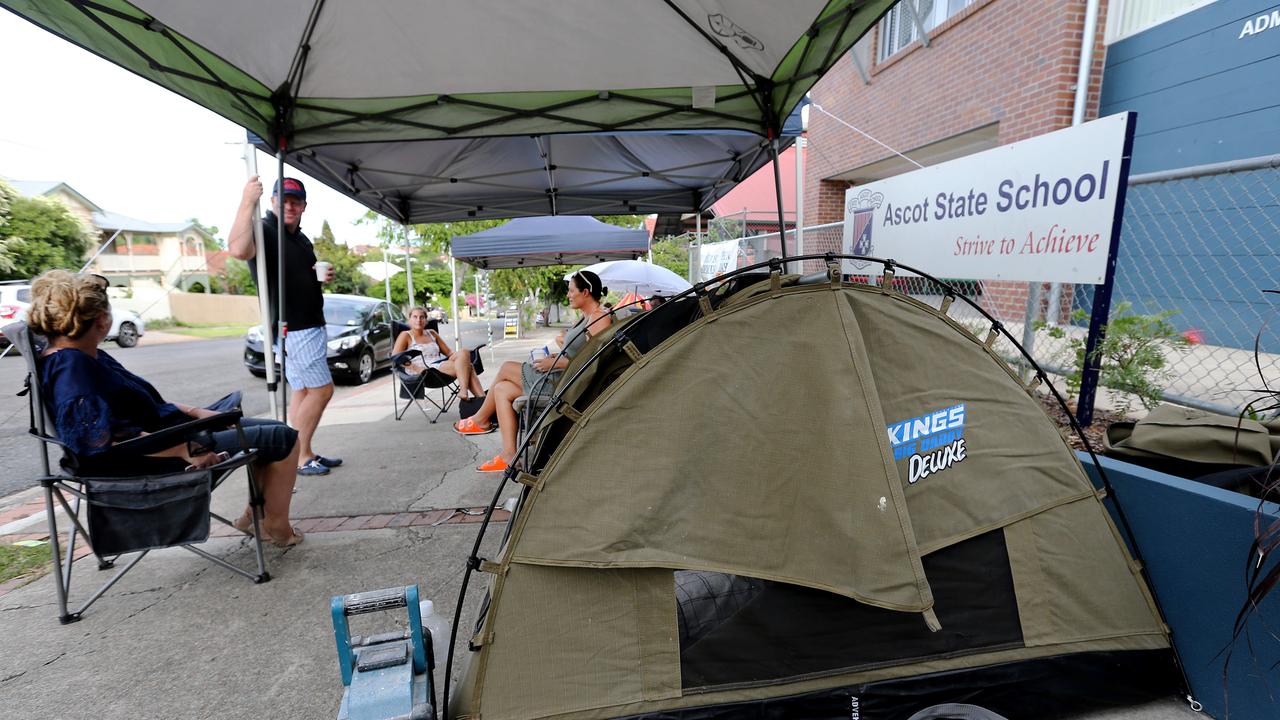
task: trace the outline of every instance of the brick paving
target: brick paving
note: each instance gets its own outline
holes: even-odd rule
[[[332,516],[295,519],[293,525],[303,533],[317,533],[385,529],[446,524],[469,524],[483,521],[486,507],[470,507],[432,510],[417,512]],[[44,510],[44,502],[27,503],[0,512],[0,526],[29,517]],[[0,544],[10,544],[24,540],[48,540],[48,532],[24,532],[0,535]],[[28,575],[0,583],[0,597],[38,578]],[[234,537],[240,535],[238,531],[221,523],[213,522],[210,529],[210,537]],[[509,521],[510,513],[502,509],[495,509],[491,521],[499,523]],[[75,553],[76,560],[90,554],[90,548],[78,542]],[[67,537],[66,533],[59,533],[64,544]]]

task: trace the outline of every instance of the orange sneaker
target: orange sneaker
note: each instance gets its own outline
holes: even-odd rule
[[[477,467],[477,472],[484,473],[488,473],[505,472],[509,467],[507,462],[499,455]]]
[[[465,435],[474,435],[492,433],[497,429],[496,423],[491,423],[486,426],[481,426],[475,422],[470,418],[465,418],[453,424],[453,428],[457,433]]]

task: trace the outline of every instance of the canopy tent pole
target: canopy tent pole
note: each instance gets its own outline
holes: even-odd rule
[[[453,318],[454,342],[455,350],[460,349],[460,319],[458,315],[458,305],[457,298],[458,290],[457,263],[450,249],[450,256],[451,286],[451,309]]]
[[[402,223],[401,227],[404,246],[406,265],[406,284],[408,299],[408,304],[410,308],[417,306],[413,283],[411,250],[409,244],[407,224]]]
[[[783,196],[781,185],[778,147],[781,141],[775,136],[770,143],[770,148],[774,177],[781,252],[784,263],[788,256],[786,246],[784,213]]]
[[[286,234],[282,193],[285,168],[284,160],[285,140],[280,137],[276,153],[278,169],[277,180],[277,240],[278,244],[277,271],[278,335],[280,342],[280,365],[282,378],[278,385],[279,398],[278,403],[280,421],[288,423],[288,394],[287,383],[284,379],[287,359],[286,340],[288,330],[285,312],[285,284]]]
[[[803,233],[804,217],[804,149],[807,139],[802,135],[797,137],[794,144],[795,152],[795,186],[796,190],[795,209],[795,226],[794,235],[796,256],[805,254]],[[803,273],[805,271],[802,262],[796,271]]]
[[[269,409],[273,418],[280,419],[277,397],[277,384],[276,367],[272,342],[272,331],[269,293],[264,282],[259,282],[258,294],[263,352]],[[251,224],[254,232],[256,277],[265,281],[268,270],[266,264],[265,249],[259,208]],[[255,149],[251,142],[246,141],[243,147],[243,155],[248,176],[253,177],[258,175]]]
[[[392,306],[390,278],[390,267],[387,256],[388,254],[385,250],[383,253],[385,298],[388,307]],[[393,396],[393,405],[398,402],[397,390],[395,380],[391,384],[391,389]],[[393,349],[396,338],[392,337],[392,344]],[[393,377],[394,375],[394,367],[393,369]]]

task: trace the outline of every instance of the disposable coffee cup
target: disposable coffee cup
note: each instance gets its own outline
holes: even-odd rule
[[[318,261],[315,265],[316,276],[318,281],[325,282],[328,278],[328,273],[333,267],[331,263],[323,261]]]
[[[550,356],[550,349],[546,346],[541,347],[530,351],[530,361],[533,362],[546,357]]]

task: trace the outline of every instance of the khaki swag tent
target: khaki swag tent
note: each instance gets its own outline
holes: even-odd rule
[[[824,273],[802,279],[778,273],[738,275],[711,292],[693,292],[601,333],[565,373],[557,404],[536,425],[525,471],[510,475],[526,487],[499,554],[470,562],[488,580],[487,593],[448,709],[450,718],[903,718],[939,702],[972,702],[1011,718],[1049,717],[1060,711],[1170,686],[1169,638],[1140,572],[1074,454],[1014,372],[980,339],[940,311],[884,287],[831,282]]]

